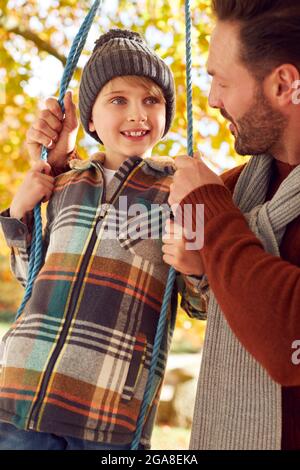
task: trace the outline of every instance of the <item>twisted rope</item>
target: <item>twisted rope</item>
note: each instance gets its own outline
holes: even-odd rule
[[[186,77],[187,99],[187,148],[189,156],[193,156],[193,114],[192,91],[192,54],[191,33],[192,25],[190,7],[190,0],[186,0],[185,3],[186,34],[185,36],[186,44]]]
[[[161,344],[167,321],[168,306],[169,306],[176,277],[176,273],[175,269],[171,267],[169,271],[167,283],[162,305],[156,333],[150,367],[144,396],[141,406],[134,437],[131,446],[131,450],[138,450],[141,438],[146,415],[148,409],[155,393],[154,384],[155,386],[155,373],[157,366]],[[188,153],[191,157],[193,154],[193,118],[192,95],[192,60],[191,37],[191,30],[192,26],[190,10],[190,0],[185,1],[186,55],[186,76],[187,98],[187,126],[188,130],[187,135],[187,141]]]
[[[90,29],[95,16],[102,3],[103,0],[95,0],[89,12],[86,16],[74,40],[70,50],[64,72],[61,81],[58,101],[64,114],[65,111],[63,100],[68,87],[76,67]],[[16,319],[20,316],[27,302],[31,296],[33,284],[41,267],[43,255],[42,251],[43,249],[42,228],[41,207],[40,203],[34,207],[34,226],[30,254],[28,270],[28,279],[23,299],[16,315]],[[46,147],[42,146],[41,154],[40,158],[44,161],[47,161],[48,151]]]

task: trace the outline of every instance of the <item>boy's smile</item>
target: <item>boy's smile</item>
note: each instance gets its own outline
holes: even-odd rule
[[[121,131],[121,134],[125,136],[124,137],[128,138],[132,140],[142,140],[148,133],[149,135],[150,130],[144,129],[133,129],[131,130]]]
[[[92,113],[92,120],[89,124],[89,130],[96,131],[105,147],[106,155],[105,166],[112,169],[117,169],[128,158],[132,156],[146,157],[151,155],[152,149],[164,134],[166,110],[165,102],[164,98],[147,87],[136,77],[136,81],[128,80],[128,77],[116,77],[106,84],[100,92],[95,102]]]

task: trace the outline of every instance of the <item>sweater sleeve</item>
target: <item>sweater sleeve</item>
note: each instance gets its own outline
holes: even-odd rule
[[[189,194],[181,203],[204,204],[204,246],[201,250],[201,255],[210,286],[232,330],[244,346],[268,372],[273,379],[284,386],[300,386],[300,365],[294,364],[293,358],[295,341],[300,340],[300,268],[279,258],[265,252],[259,239],[251,232],[243,215],[233,202],[230,191],[222,185],[206,185]]]

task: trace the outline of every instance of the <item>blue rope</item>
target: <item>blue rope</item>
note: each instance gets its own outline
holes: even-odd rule
[[[191,33],[192,25],[190,9],[190,0],[186,0],[185,3],[186,32],[186,77],[187,99],[187,147],[189,156],[193,156],[193,114],[192,91],[192,56]]]
[[[71,47],[61,82],[60,87],[60,91],[58,101],[61,107],[63,113],[65,112],[63,100],[68,87],[76,67],[90,29],[95,16],[102,3],[103,0],[95,0],[89,12],[86,16],[75,38]],[[41,207],[39,203],[34,209],[34,224],[33,235],[30,252],[30,257],[28,269],[28,279],[24,296],[16,315],[16,319],[20,316],[27,302],[31,296],[33,284],[41,267],[43,255],[42,229]],[[47,161],[48,151],[46,147],[42,146],[41,154],[40,158],[44,161]]]
[[[145,392],[141,406],[134,437],[131,446],[131,450],[138,450],[141,438],[146,415],[147,411],[155,392],[155,372],[157,367],[160,349],[167,319],[168,308],[171,298],[176,277],[176,272],[174,268],[170,268],[166,288],[162,305],[156,333],[151,361]],[[185,7],[186,39],[186,76],[187,98],[187,126],[188,130],[187,137],[188,154],[193,157],[193,118],[192,95],[192,60],[191,37],[191,28],[192,26],[190,10],[190,0],[185,0]]]

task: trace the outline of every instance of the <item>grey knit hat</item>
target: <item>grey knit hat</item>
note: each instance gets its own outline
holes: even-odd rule
[[[89,134],[99,142],[102,143],[96,132],[89,131],[89,122],[91,118],[92,108],[99,93],[105,84],[115,77],[133,75],[146,77],[153,80],[162,89],[166,102],[166,121],[164,135],[168,132],[175,112],[175,89],[173,76],[171,70],[163,60],[152,50],[146,44],[140,34],[128,30],[112,29],[104,34],[95,42],[95,46],[91,56],[83,70],[80,84],[79,95],[79,105],[80,117],[85,130]]]

